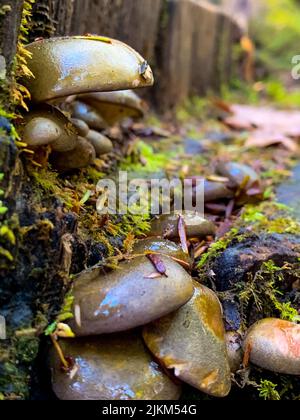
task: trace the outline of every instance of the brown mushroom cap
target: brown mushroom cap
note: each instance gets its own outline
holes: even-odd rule
[[[62,133],[62,132],[59,126],[56,122],[44,117],[33,117],[28,123],[25,127],[22,135],[22,139],[28,146],[35,147],[47,145],[59,139]]]
[[[154,81],[152,72],[146,61],[132,48],[119,41],[98,36],[74,36],[39,40],[30,44],[25,48],[33,56],[28,62],[28,66],[35,78],[26,78],[23,82],[31,93],[32,101],[37,102],[46,102],[58,98],[66,97],[70,95],[91,92],[110,91],[144,87],[153,85]]]
[[[87,124],[87,123],[80,119],[72,118],[71,121],[74,126],[78,132],[78,133],[81,137],[85,137],[88,133],[89,131],[89,127]]]
[[[92,106],[99,111],[101,115],[110,126],[126,118],[141,118],[145,115],[146,107],[145,102],[131,90],[123,90],[125,91],[105,92],[92,93],[80,95],[80,100]]]
[[[164,367],[173,370],[176,377],[207,394],[217,397],[224,397],[229,394],[231,387],[229,362],[227,356],[221,305],[215,293],[210,289],[194,281],[194,295],[187,303],[176,311],[165,316],[145,326],[143,332],[144,341],[151,352]]]
[[[53,389],[57,397],[62,400],[174,400],[179,398],[181,390],[180,385],[175,384],[159,367],[145,347],[142,340],[136,332],[128,332],[80,339],[60,340],[60,344],[65,355],[69,356],[76,364],[73,374],[62,371],[61,362],[52,347],[49,357],[49,364],[51,371]]]
[[[53,166],[58,170],[62,172],[67,171],[73,169],[78,169],[86,167],[92,163],[96,157],[94,148],[89,141],[82,137],[78,137],[77,143],[75,148],[69,152],[59,153],[52,153],[51,159]]]
[[[77,140],[77,132],[71,121],[60,111],[56,108],[45,104],[41,106],[33,108],[28,114],[24,116],[24,125],[20,130],[23,141],[27,143],[28,146],[35,147],[51,144],[51,146],[54,151],[61,152],[69,151],[75,148]]]
[[[209,235],[215,235],[216,231],[216,228],[213,222],[202,217],[203,216],[194,211],[187,211],[181,212],[175,211],[174,213],[168,214],[163,214],[158,217],[153,219],[151,223],[151,229],[149,233],[150,236],[162,236],[169,239],[175,238],[179,238],[178,226],[179,216],[182,215],[186,226],[186,233],[188,238],[196,237],[201,238],[205,237]]]
[[[273,372],[291,375],[300,375],[300,325],[292,322],[274,318],[267,318],[258,321],[250,327],[244,340],[243,347],[244,351],[249,354],[249,358],[250,362],[262,368]]]
[[[91,129],[86,137],[86,139],[93,145],[94,149],[95,147],[96,155],[99,156],[110,153],[113,149],[113,145],[110,139],[98,132]]]

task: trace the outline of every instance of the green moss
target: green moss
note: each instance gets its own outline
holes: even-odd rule
[[[262,379],[259,386],[258,385],[259,397],[265,400],[279,400],[281,399],[279,394],[277,390],[276,389],[278,385],[275,384],[270,381]]]
[[[174,153],[170,153],[169,155],[165,153],[156,153],[152,147],[148,144],[142,141],[139,141],[136,147],[134,154],[121,163],[120,170],[127,170],[132,172],[143,173],[155,172],[160,171],[165,169],[169,162],[172,157],[176,157]],[[141,156],[143,160],[143,164],[141,161]]]
[[[0,389],[5,399],[7,395],[9,396],[13,394],[16,398],[26,398],[28,395],[28,386],[29,378],[27,373],[23,370],[19,368],[15,362],[4,362],[0,369]]]
[[[277,233],[282,234],[286,233],[295,234],[300,234],[300,223],[292,217],[290,209],[285,205],[270,201],[272,202],[264,202],[258,205],[248,205],[244,208],[241,219],[241,224],[251,225],[252,231],[263,233]]]
[[[209,249],[201,258],[198,264],[197,263],[197,268],[200,269],[204,268],[210,261],[215,259],[220,253],[226,250],[228,246],[232,243],[233,239],[241,240],[245,237],[244,236],[240,234],[238,229],[234,228],[224,236],[217,241],[211,244],[210,248]]]
[[[16,357],[18,361],[22,363],[29,364],[35,359],[38,353],[39,345],[39,339],[36,337],[21,337],[17,339],[16,348]]]
[[[64,299],[64,303],[59,315],[58,314],[57,321],[59,322],[63,322],[69,319],[73,318],[73,313],[72,309],[74,300],[74,296],[72,294],[72,290],[66,294],[66,295]]]

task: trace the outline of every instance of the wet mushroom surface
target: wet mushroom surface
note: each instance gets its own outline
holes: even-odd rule
[[[138,333],[133,332],[114,335],[93,337],[61,341],[62,350],[74,364],[68,373],[61,368],[61,362],[55,351],[51,351],[49,358],[49,365],[51,370],[53,389],[58,398],[62,400],[177,400],[181,392],[180,385],[174,383],[159,367],[145,347],[141,338]]]
[[[194,294],[191,300],[179,310],[149,325],[144,328],[143,336],[146,344],[150,350],[165,367],[174,370],[175,376],[206,393],[218,397],[225,397],[230,391],[231,386],[230,373],[225,341],[225,332],[222,317],[221,305],[216,295],[209,289],[194,282]]]
[[[158,273],[152,263],[145,255],[120,264],[119,269],[105,275],[100,275],[97,270],[95,277],[93,272],[87,274],[90,279],[85,275],[83,281],[80,277],[75,281],[73,293],[74,297],[73,309],[75,317],[70,322],[70,326],[77,336],[110,333],[128,330],[147,323],[175,310],[186,303],[191,297],[193,293],[192,278],[179,264],[164,256],[159,257],[165,273]]]

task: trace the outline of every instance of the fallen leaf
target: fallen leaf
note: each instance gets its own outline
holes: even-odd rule
[[[285,111],[279,110],[269,107],[259,107],[233,104],[231,108],[233,115],[223,120],[223,123],[235,130],[241,130],[252,131],[252,133],[246,144],[247,147],[266,147],[277,144],[281,144],[290,151],[296,151],[297,145],[291,139],[300,139],[300,112],[291,110]]]
[[[189,254],[189,252],[187,242],[186,227],[184,219],[181,214],[178,219],[178,231],[182,249],[184,253]]]
[[[251,148],[252,147],[256,147],[263,148],[278,144],[280,144],[288,150],[292,152],[296,152],[298,148],[297,144],[290,138],[283,134],[272,131],[258,130],[252,134],[245,143],[245,147]]]
[[[233,112],[231,108],[231,105],[223,100],[219,98],[213,98],[212,101],[213,105],[225,112],[232,114]]]
[[[235,203],[235,200],[234,199],[230,201],[227,206],[225,214],[226,219],[229,219],[231,216],[233,212]]]
[[[208,246],[206,245],[204,246],[202,246],[196,249],[194,254],[194,258],[196,259],[200,257],[202,255],[208,250]]]
[[[167,276],[168,277],[166,272],[166,268],[164,263],[161,258],[158,254],[147,254],[147,257],[151,262],[159,274]]]
[[[144,278],[149,279],[154,279],[159,278],[163,275],[158,272],[155,272],[147,276],[144,276]]]
[[[208,181],[224,183],[228,183],[229,181],[229,179],[228,178],[216,175],[210,175],[206,177],[207,182]]]
[[[170,257],[172,260],[176,262],[180,265],[187,270],[189,270],[191,268],[189,263],[180,259],[179,259],[175,257]]]
[[[233,225],[233,221],[229,219],[226,220],[220,224],[217,230],[216,237],[218,239],[224,237],[224,235],[230,231]]]
[[[255,125],[250,122],[247,118],[244,118],[236,116],[232,116],[224,119],[223,122],[226,125],[230,128],[234,130],[241,131],[251,131],[255,129],[256,127]]]
[[[225,204],[207,203],[206,202],[205,207],[206,209],[210,211],[214,212],[218,214],[223,213],[225,213],[227,206]]]

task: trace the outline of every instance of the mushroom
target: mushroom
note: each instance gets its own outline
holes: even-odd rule
[[[185,223],[186,230],[186,234],[188,238],[204,238],[210,235],[215,235],[216,231],[216,228],[213,222],[202,217],[199,213],[192,211],[186,211],[182,212],[175,211],[174,213],[168,214],[163,214],[158,217],[153,219],[151,223],[151,229],[148,235],[160,237],[161,236],[168,239],[174,239],[179,238],[179,233],[178,226],[179,216],[182,215]]]
[[[33,108],[24,118],[24,122],[23,131],[21,128],[22,139],[27,145],[34,148],[37,147],[50,144],[53,151],[62,152],[66,152],[75,148],[77,140],[77,132],[71,121],[61,112],[56,108],[45,104],[36,108]]]
[[[110,139],[98,132],[91,129],[86,137],[86,138],[93,146],[95,150],[97,156],[99,156],[110,153],[113,149],[113,145]]]
[[[78,137],[77,143],[75,148],[69,152],[59,153],[52,153],[51,159],[53,166],[61,172],[66,171],[73,169],[78,169],[83,168],[91,164],[94,160],[96,156],[94,147],[90,143],[86,138]]]
[[[25,49],[33,56],[28,62],[29,69],[34,74],[34,78],[25,78],[24,83],[30,92],[33,102],[45,102],[69,96],[75,94],[93,92],[121,90],[149,86],[153,85],[154,81],[153,75],[150,67],[147,63],[134,49],[119,41],[98,36],[73,36],[38,40],[28,45]]]
[[[82,102],[78,101],[76,101],[70,106],[72,117],[83,121],[91,128],[97,130],[101,130],[107,128],[107,124],[94,108]]]
[[[136,95],[132,90],[125,90],[123,91],[92,93],[81,95],[80,100],[94,107],[109,125],[113,125],[126,118],[131,118],[135,119],[144,117],[146,106],[143,100]]]
[[[89,130],[89,126],[84,121],[80,119],[72,118],[71,121],[74,126],[78,132],[78,133],[81,137],[85,137],[88,134]]]
[[[249,187],[254,184],[259,182],[259,177],[257,173],[249,166],[242,164],[234,162],[219,162],[216,167],[216,172],[222,176],[228,178],[232,183],[236,187],[240,187],[246,183],[245,187]]]

